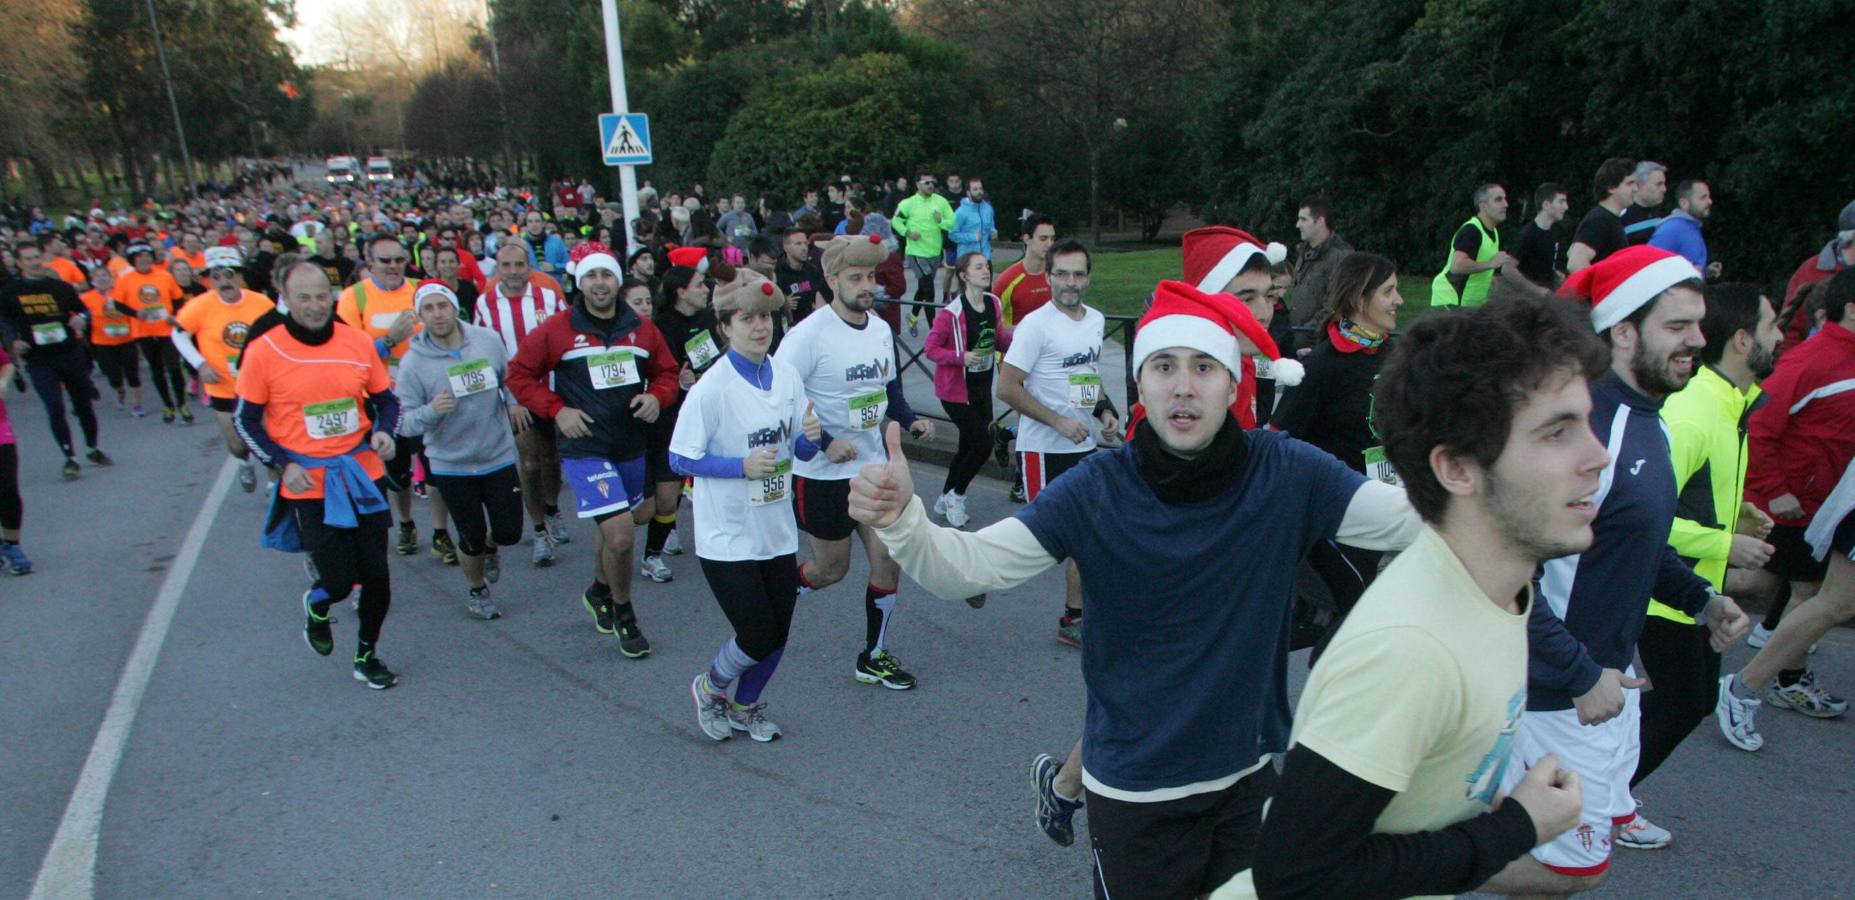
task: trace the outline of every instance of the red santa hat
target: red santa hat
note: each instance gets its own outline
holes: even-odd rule
[[[1227,294],[1205,292],[1183,282],[1163,281],[1157,286],[1151,306],[1138,325],[1133,350],[1136,371],[1152,353],[1171,348],[1182,347],[1205,353],[1224,365],[1237,380],[1242,377],[1240,336],[1273,361],[1277,382],[1283,383],[1284,369],[1293,370],[1293,383],[1299,383],[1300,364],[1291,360],[1283,361],[1278,348],[1268,332],[1243,305]]]
[[[1621,250],[1571,275],[1560,288],[1561,295],[1590,304],[1593,329],[1601,333],[1621,322],[1671,287],[1689,280],[1702,280],[1703,276],[1687,259],[1665,250],[1644,245]]]
[[[1221,293],[1232,278],[1239,274],[1254,256],[1261,255],[1271,264],[1278,264],[1287,258],[1287,248],[1279,243],[1264,243],[1247,232],[1230,226],[1206,226],[1189,231],[1182,236],[1183,279],[1202,293]]]
[[[624,270],[610,248],[602,242],[594,241],[586,241],[577,245],[570,251],[569,274],[577,278],[582,277],[588,272],[596,270],[606,270],[621,280],[624,278]]]
[[[699,247],[680,247],[671,245],[666,254],[671,266],[680,266],[694,269],[699,272],[705,272],[707,268],[707,252],[705,248]]]

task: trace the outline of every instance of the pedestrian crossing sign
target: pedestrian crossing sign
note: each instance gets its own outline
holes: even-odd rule
[[[647,114],[638,113],[600,114],[598,121],[603,158],[606,165],[646,165],[652,162],[651,140]]]

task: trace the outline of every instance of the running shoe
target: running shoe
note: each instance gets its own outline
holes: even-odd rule
[[[382,690],[393,687],[397,682],[397,675],[380,662],[371,650],[355,659],[354,678],[364,683],[371,689]]]
[[[163,423],[171,424],[175,421],[176,411],[172,406],[163,408],[162,419]]]
[[[1730,674],[1721,678],[1718,685],[1715,713],[1716,721],[1724,737],[1735,747],[1752,753],[1762,748],[1763,740],[1755,725],[1756,712],[1761,705],[1759,700],[1736,697],[1732,691],[1732,685],[1738,675]]]
[[[1847,700],[1833,696],[1816,685],[1813,673],[1807,671],[1802,679],[1787,687],[1774,681],[1767,689],[1764,702],[1777,708],[1791,710],[1816,718],[1837,718],[1847,711]]]
[[[909,333],[911,338],[918,338],[919,334],[920,316],[919,312],[910,312],[907,318]]]
[[[147,413],[145,408],[141,403],[137,403],[132,406],[130,411],[133,418],[138,418],[146,417]]]
[[[127,397],[125,389],[118,388],[116,391],[116,405],[119,410],[123,410],[126,406]]]
[[[993,422],[988,427],[992,443],[992,453],[994,460],[999,467],[1004,468],[1009,467],[1011,462],[1010,443],[1013,437],[1009,428],[997,422]]]
[[[92,464],[101,467],[106,467],[114,465],[113,459],[104,452],[98,448],[92,447],[86,453],[86,459]]]
[[[697,675],[691,682],[690,693],[695,706],[698,726],[706,736],[717,742],[727,740],[733,735],[729,720],[728,699],[725,693],[715,690],[705,672]]]
[[[1080,628],[1082,616],[1065,616],[1059,618],[1059,627],[1057,631],[1057,637],[1059,641],[1069,646],[1079,648],[1083,645]]]
[[[643,634],[640,627],[635,623],[629,624],[619,624],[616,629],[619,639],[621,653],[628,658],[639,659],[648,655],[651,651],[651,646],[647,638]]]
[[[467,608],[471,615],[484,620],[492,620],[500,618],[500,613],[490,596],[487,587],[482,588],[470,588],[468,592]]]
[[[1652,823],[1641,815],[1639,809],[1632,818],[1619,826],[1615,842],[1618,846],[1641,850],[1649,850],[1665,848],[1672,842],[1672,834],[1666,829]]]
[[[898,659],[886,651],[879,651],[873,655],[867,652],[859,654],[853,674],[857,681],[867,684],[880,684],[892,690],[906,690],[914,688],[918,682],[914,676],[901,668]]]
[[[183,425],[191,425],[195,423],[195,417],[188,405],[183,404],[178,409],[178,415]]]
[[[14,542],[0,542],[0,563],[4,564],[5,570],[11,575],[23,575],[30,574],[33,569],[32,563],[27,557],[18,543]]]
[[[80,468],[75,459],[67,458],[62,468],[62,477],[66,480],[74,480],[80,476]]]
[[[661,554],[667,556],[676,556],[680,555],[684,552],[678,531],[672,529],[666,537]]]
[[[640,573],[655,583],[666,583],[673,580],[673,573],[660,555],[645,555],[640,564]]]
[[[587,594],[583,594],[582,599],[584,607],[595,617],[595,630],[600,634],[614,634],[616,629],[614,613],[610,600],[596,605]]]
[[[1007,497],[1013,502],[1021,504],[1027,502],[1027,497],[1024,485],[1020,482],[1013,485]]]
[[[1073,815],[1083,806],[1082,802],[1066,800],[1056,792],[1055,781],[1060,768],[1058,761],[1049,754],[1039,754],[1033,761],[1032,773],[1036,795],[1035,819],[1038,826],[1048,837],[1060,846],[1067,847],[1074,843]]]
[[[763,701],[746,707],[730,706],[727,713],[727,723],[732,730],[746,732],[755,742],[771,742],[782,736],[779,726],[764,716],[766,705]]]
[[[334,648],[331,625],[332,619],[328,614],[328,603],[323,603],[319,612],[310,599],[311,591],[305,591],[303,595],[303,604],[306,618],[305,639],[310,648],[320,656],[329,656]]]
[[[969,523],[970,518],[966,510],[966,499],[962,494],[952,493],[947,496],[947,501],[945,517],[949,525],[955,528],[963,528]]]
[[[440,532],[434,534],[432,541],[432,553],[446,565],[458,565],[457,551],[454,543],[448,534]]]
[[[532,564],[536,567],[549,567],[553,561],[553,543],[550,537],[544,531],[533,534],[533,543]]]
[[[984,607],[987,601],[987,594],[982,593],[965,598],[965,602],[973,609],[979,609]]]
[[[485,580],[490,584],[498,583],[500,576],[500,561],[498,552],[493,548],[483,557],[483,572]]]
[[[564,545],[572,542],[564,526],[563,516],[558,512],[544,515],[544,523],[550,539],[556,544]]]
[[[1769,641],[1775,630],[1767,630],[1761,623],[1754,626],[1746,639],[1746,644],[1753,649],[1762,649]],[[1818,645],[1814,643],[1807,650],[1807,654],[1815,654],[1818,649]]]
[[[255,465],[251,460],[246,460],[239,465],[237,475],[238,482],[243,492],[248,493],[254,493],[257,485],[257,474]]]
[[[398,537],[395,547],[395,551],[398,555],[409,556],[417,553],[419,549],[419,541],[415,523],[405,522],[398,525]]]
[[[951,490],[937,497],[933,507],[933,515],[945,518],[947,509],[948,499],[952,494]]]
[[[413,494],[420,499],[428,499],[428,490],[425,481],[416,481],[411,489]]]

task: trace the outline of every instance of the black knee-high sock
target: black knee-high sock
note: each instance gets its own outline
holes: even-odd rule
[[[647,527],[647,540],[645,554],[649,556],[661,554],[668,536],[674,530],[676,521],[675,513],[673,512],[666,516],[653,516]]]
[[[895,605],[895,589],[884,589],[871,584],[866,587],[866,652],[872,655],[883,650],[887,627]]]

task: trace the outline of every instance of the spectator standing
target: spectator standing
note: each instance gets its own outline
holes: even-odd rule
[[[1339,260],[1352,251],[1352,246],[1332,229],[1333,213],[1329,201],[1320,195],[1305,199],[1298,211],[1296,226],[1301,238],[1294,255],[1294,282],[1296,286],[1289,308],[1289,322],[1292,327],[1307,329],[1307,337],[1294,342],[1302,347],[1317,346],[1320,338],[1312,329],[1322,314],[1327,295],[1328,281]]]

